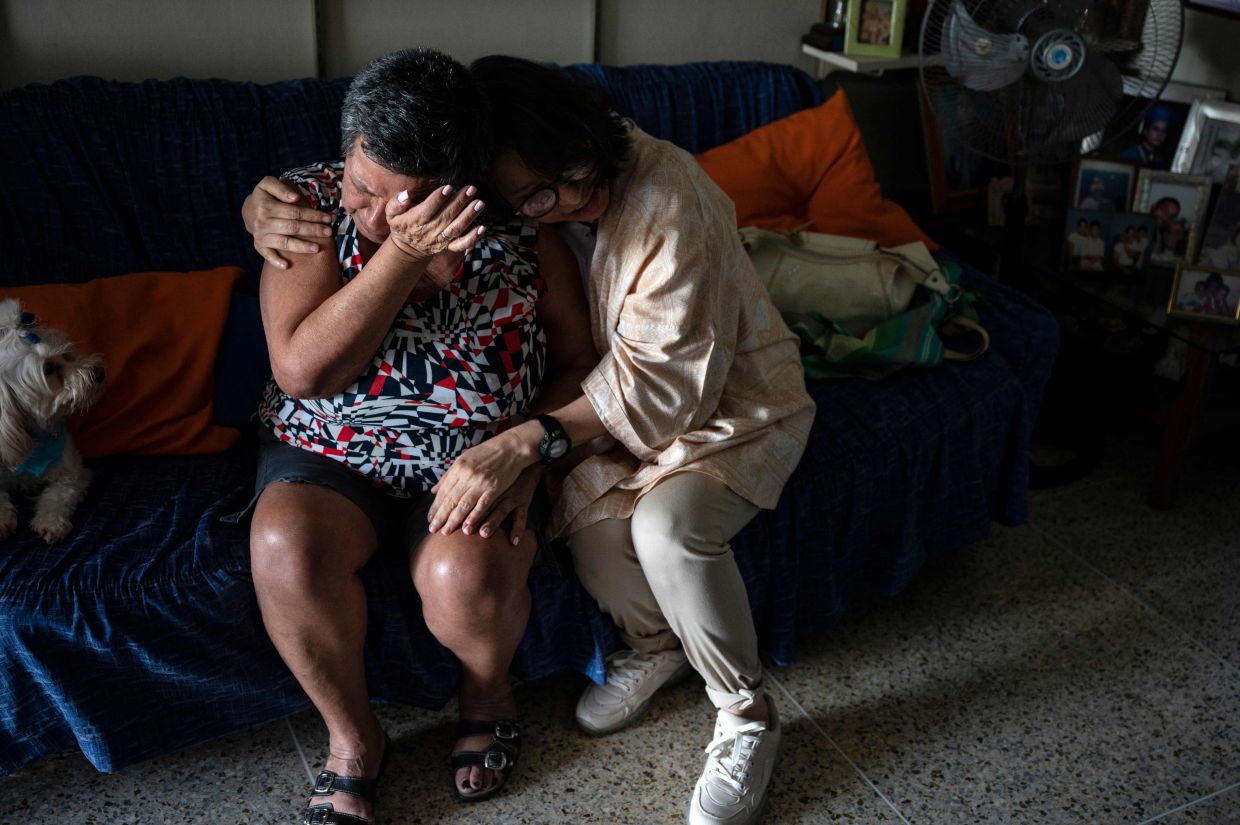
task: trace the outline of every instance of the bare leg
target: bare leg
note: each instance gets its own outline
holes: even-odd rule
[[[460,714],[463,719],[491,720],[516,718],[516,708],[509,680],[509,666],[526,628],[531,603],[526,579],[538,545],[532,531],[526,531],[519,545],[511,546],[506,531],[489,539],[457,532],[450,535],[429,535],[420,542],[411,555],[412,578],[421,597],[427,626],[440,642],[450,649],[461,662],[462,679],[459,695]],[[499,782],[499,773],[479,767],[461,768],[455,779],[458,790],[465,795],[487,791]],[[491,742],[491,736],[470,736],[457,741],[453,752],[481,751]]]
[[[358,572],[374,552],[377,540],[371,523],[361,510],[341,494],[321,485],[280,482],[266,488],[259,499],[251,526],[251,556],[255,589],[266,629],[276,648],[324,720],[329,734],[329,757],[324,767],[341,775],[375,777],[382,756],[383,732],[370,706],[363,665],[363,647],[366,628],[366,600]],[[339,812],[371,817],[370,805],[358,797],[340,793],[312,800],[312,804],[331,802]]]

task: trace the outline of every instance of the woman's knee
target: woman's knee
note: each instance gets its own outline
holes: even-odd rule
[[[349,531],[352,513],[338,513],[329,520],[337,529],[327,529],[319,514],[297,505],[297,496],[282,488],[278,494],[268,496],[266,490],[254,514],[250,534],[250,553],[252,573],[256,587],[267,590],[288,589],[303,593],[323,578],[356,572],[373,552],[373,541],[368,522],[360,529]]]
[[[704,529],[697,514],[676,508],[658,507],[639,507],[632,516],[632,539],[635,554],[648,577],[663,576],[674,576],[681,567],[690,561],[724,556],[730,553],[730,546],[720,536],[712,536],[710,529]]]
[[[414,583],[422,599],[429,622],[436,615],[447,615],[457,621],[471,617],[489,618],[528,593],[527,580],[531,558],[519,551],[528,541],[532,546],[537,540],[529,533],[516,548],[509,545],[507,536],[488,539],[460,534],[446,537],[428,537],[419,549],[414,565]]]

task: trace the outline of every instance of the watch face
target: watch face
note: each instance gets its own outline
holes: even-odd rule
[[[552,459],[557,459],[563,456],[568,451],[568,445],[566,441],[562,439],[557,439],[550,442],[547,447],[547,454]]]

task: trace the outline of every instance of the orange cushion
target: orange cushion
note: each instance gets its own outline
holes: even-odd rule
[[[877,241],[882,246],[896,246],[922,239],[932,251],[938,246],[922,232],[900,206],[883,198],[846,96],[840,89],[825,103],[770,123],[737,139],[696,156],[703,169],[735,202],[738,226],[755,226],[767,229],[790,229],[809,221],[814,231]]]
[[[104,394],[90,409],[71,418],[69,428],[81,453],[88,458],[114,454],[206,454],[225,450],[237,441],[239,431],[212,424],[215,358],[228,314],[232,288],[243,273],[238,267],[225,267],[192,273],[148,272],[100,279],[80,284],[53,284],[1,289],[2,297],[20,299],[24,309],[39,316],[41,324],[63,330],[81,353],[102,353],[108,373]]]

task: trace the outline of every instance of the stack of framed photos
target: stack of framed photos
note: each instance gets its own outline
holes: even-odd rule
[[[1240,323],[1240,104],[1224,102],[1224,91],[1173,83],[1149,109],[1130,135],[1104,135],[1102,151],[1078,158],[1070,184],[1070,201],[1063,232],[1063,264],[1066,269],[1086,274],[1103,273],[1129,281],[1149,268],[1175,269],[1167,313],[1187,318]]]

